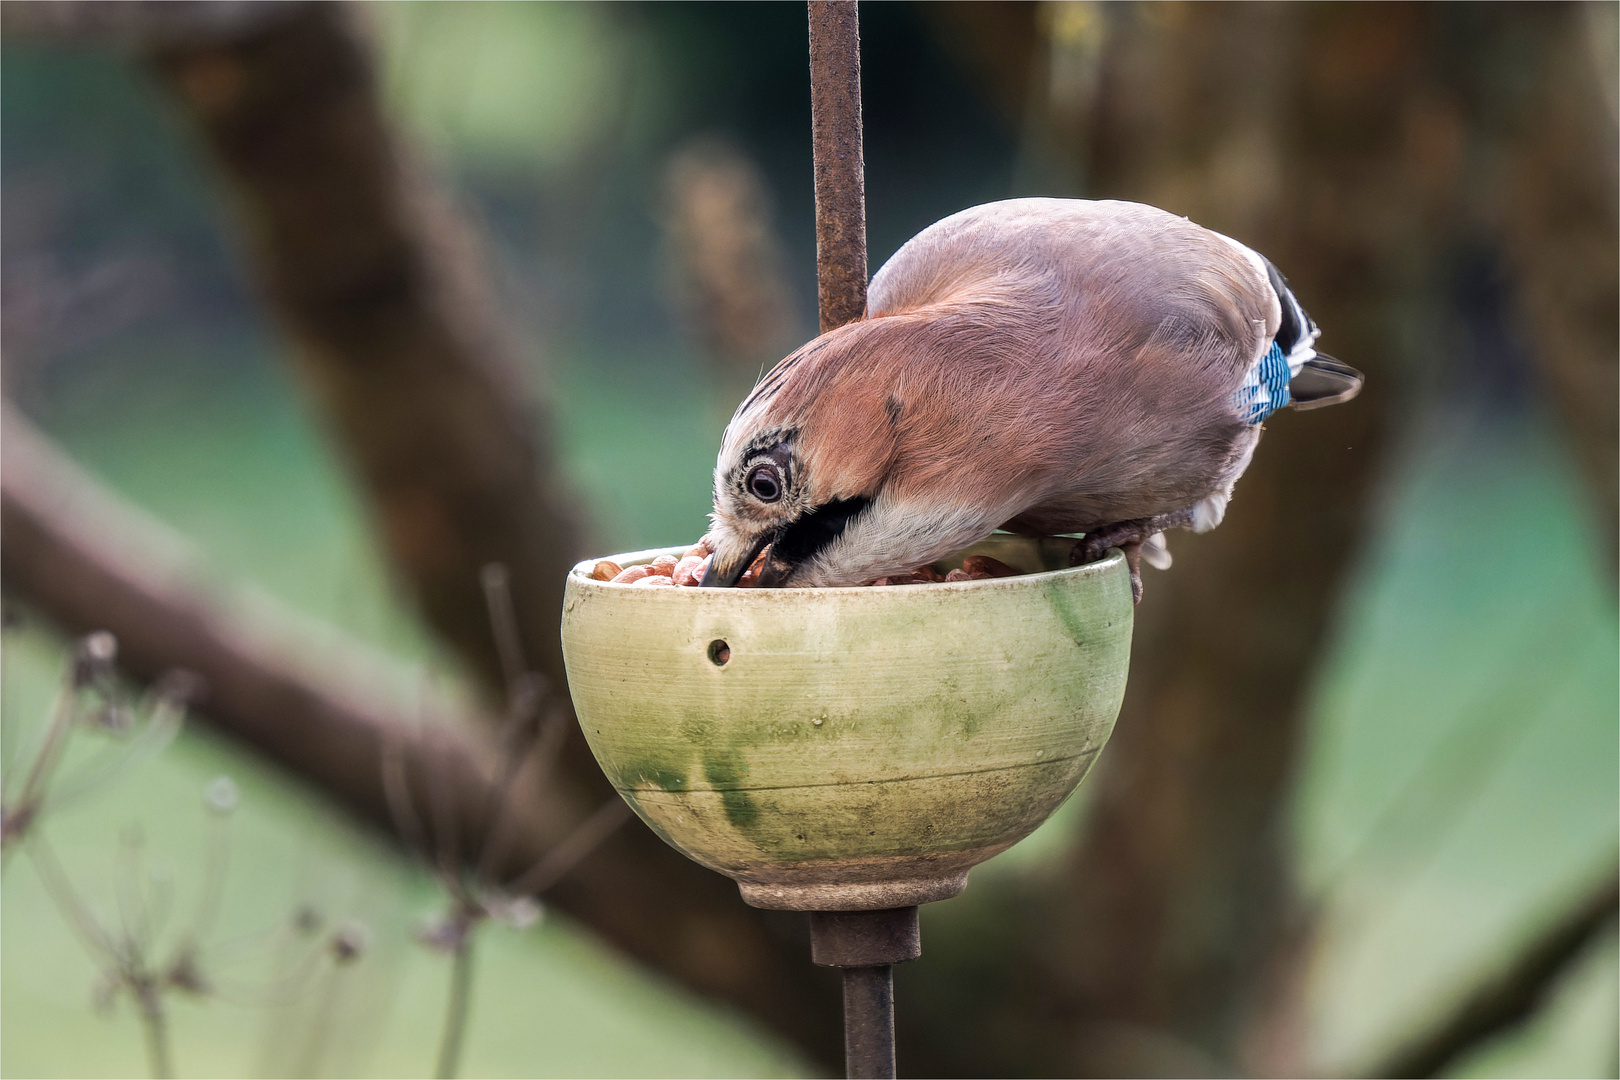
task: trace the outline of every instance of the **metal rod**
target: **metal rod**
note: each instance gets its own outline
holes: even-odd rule
[[[816,205],[817,264],[820,332],[825,332],[863,317],[866,305],[867,265],[858,18],[856,0],[808,0],[814,182]]]
[[[822,334],[863,317],[866,307],[867,267],[858,16],[856,0],[808,0],[808,9],[819,319]],[[872,912],[817,912],[811,914],[813,962],[843,968],[846,1069],[850,1078],[893,1078],[896,1074],[894,1032],[893,963],[913,959],[920,954],[916,907]]]
[[[850,1078],[893,1080],[896,1075],[894,1027],[893,965],[843,968],[846,1076]]]
[[[843,968],[846,1071],[849,1078],[893,1078],[896,1074],[892,965],[918,958],[921,952],[918,907],[880,910],[810,913],[812,960],[818,965]]]

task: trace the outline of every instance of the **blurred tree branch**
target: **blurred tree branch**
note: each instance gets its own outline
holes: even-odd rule
[[[1613,925],[1620,910],[1620,880],[1611,873],[1538,935],[1492,977],[1467,996],[1449,1017],[1392,1056],[1372,1075],[1395,1078],[1426,1078],[1439,1076],[1465,1054],[1531,1017],[1545,1002],[1562,975]]]
[[[183,35],[121,15],[112,41],[135,43],[195,123],[245,227],[252,269],[295,345],[297,361],[375,512],[391,561],[433,628],[495,696],[501,684],[501,668],[478,574],[490,562],[506,565],[524,653],[555,688],[565,686],[557,627],[565,575],[580,552],[579,508],[559,476],[542,415],[527,406],[471,231],[420,172],[409,166],[378,99],[371,51],[347,4],[278,4],[273,18],[218,21]],[[719,997],[828,1062],[837,1056],[836,997],[807,959],[801,922],[746,908],[731,882],[686,860],[642,827],[622,829],[550,894],[551,901],[620,948],[699,992]],[[614,794],[575,728],[533,826],[557,837]],[[339,792],[348,778],[275,743],[262,745],[303,776]],[[373,763],[357,806],[383,824]],[[106,37],[106,17],[82,18],[64,32]],[[15,575],[30,590],[55,569],[44,563]],[[62,621],[100,626],[93,610],[73,610]],[[356,743],[354,759],[376,750]]]
[[[619,830],[558,883],[548,867],[574,864],[580,828],[601,804],[574,779],[554,774],[545,784],[505,784],[494,746],[471,733],[489,728],[431,702],[405,703],[399,689],[421,680],[324,628],[262,600],[243,613],[211,596],[185,544],[99,486],[8,406],[0,423],[0,572],[7,587],[70,632],[108,629],[119,641],[118,663],[131,677],[146,684],[179,667],[200,677],[204,689],[194,711],[232,739],[270,759],[353,814],[421,848],[430,859],[452,850],[474,860],[488,848],[499,815],[499,865],[479,868],[497,882],[530,871],[521,888],[544,882],[551,902],[626,951],[705,993],[721,996],[815,1052],[831,1054],[832,1012],[807,983],[816,977],[802,954],[806,944],[743,905],[730,881],[695,867],[640,827]],[[409,783],[411,802],[436,808],[431,820],[403,830],[385,783],[390,760],[398,783]]]
[[[397,719],[406,707],[398,689],[412,677],[351,642],[332,649],[330,628],[313,632],[304,620],[263,600],[247,615],[208,595],[195,560],[182,542],[99,486],[8,406],[0,423],[0,564],[5,583],[56,623],[73,632],[110,631],[118,641],[118,664],[135,679],[147,684],[178,668],[201,678],[203,694],[193,707],[225,734],[276,762],[364,820],[387,827],[390,821],[381,765],[389,745],[403,749],[417,777],[436,776],[463,851],[483,831],[497,765],[488,747],[466,735],[467,723],[434,702],[418,703],[419,729]],[[541,791],[518,792],[523,803],[514,813],[513,866],[531,864],[563,836],[571,809]]]

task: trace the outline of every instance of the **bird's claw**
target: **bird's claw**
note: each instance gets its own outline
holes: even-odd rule
[[[1133,603],[1140,603],[1143,592],[1141,573],[1142,546],[1150,532],[1145,523],[1132,521],[1119,523],[1093,530],[1075,542],[1070,555],[1070,566],[1086,565],[1101,560],[1111,548],[1118,547],[1124,554],[1130,575]]]
[[[1142,540],[1121,544],[1121,550],[1125,557],[1130,575],[1133,604],[1139,604],[1143,594],[1143,584],[1141,574],[1141,558]]]
[[[1112,545],[1111,539],[1098,531],[1087,534],[1076,542],[1070,556],[1070,565],[1074,566],[1090,564],[1103,558]]]

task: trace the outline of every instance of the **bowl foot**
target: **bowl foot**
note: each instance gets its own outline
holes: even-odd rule
[[[807,911],[862,911],[908,907],[953,898],[962,892],[967,883],[968,870],[938,876],[890,881],[839,883],[738,883],[742,897],[748,905],[763,909]]]

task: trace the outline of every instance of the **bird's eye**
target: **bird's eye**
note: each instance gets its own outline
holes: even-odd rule
[[[779,500],[782,494],[782,486],[777,468],[769,464],[761,464],[750,471],[746,480],[747,489],[756,498],[763,502],[770,503]]]

